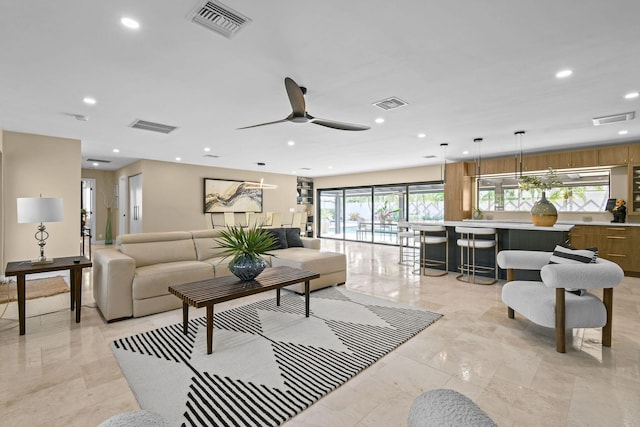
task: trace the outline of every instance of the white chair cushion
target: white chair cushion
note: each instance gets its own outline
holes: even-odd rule
[[[426,236],[421,240],[427,244],[439,244],[446,243],[447,239],[443,236]]]
[[[480,240],[458,239],[457,241],[457,245],[459,246],[466,247],[485,248],[489,248],[494,247],[496,243],[495,240]]]
[[[546,327],[555,328],[555,289],[545,286],[542,282],[532,281],[513,281],[504,285],[502,291],[502,300],[505,304],[536,324]],[[565,325],[566,329],[575,328],[597,328],[602,327],[606,324],[607,314],[605,306],[599,298],[588,292],[581,296],[565,292]]]

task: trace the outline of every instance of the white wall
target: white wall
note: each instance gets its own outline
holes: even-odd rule
[[[396,184],[418,182],[441,181],[441,169],[440,165],[427,166],[401,169],[397,169],[355,174],[348,174],[314,178],[314,189],[320,189],[363,186],[373,185]]]

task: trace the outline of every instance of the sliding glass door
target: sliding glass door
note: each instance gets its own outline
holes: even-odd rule
[[[436,183],[419,183],[319,190],[319,216],[320,220],[319,237],[388,244],[397,244],[398,221],[444,220],[444,191],[442,182]]]

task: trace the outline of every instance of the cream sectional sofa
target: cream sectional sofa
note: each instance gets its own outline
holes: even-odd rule
[[[227,265],[229,260],[221,257],[221,251],[216,242],[220,229],[199,231],[146,233],[121,235],[117,237],[115,247],[95,251],[93,261],[93,292],[97,306],[106,320],[110,321],[131,317],[139,317],[181,307],[181,300],[168,292],[168,286],[230,275]],[[311,291],[336,284],[344,284],[346,280],[346,258],[344,254],[320,251],[320,240],[302,237],[301,242],[304,247],[289,247],[272,251],[275,257],[265,257],[271,266],[285,265],[320,273],[320,278],[311,281]],[[288,287],[297,292],[303,292],[303,284]]]

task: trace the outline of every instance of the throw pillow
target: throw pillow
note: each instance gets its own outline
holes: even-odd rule
[[[300,235],[300,228],[287,228],[286,231],[286,238],[288,246],[289,247],[304,247]]]
[[[571,249],[557,245],[554,250],[548,264],[570,264],[591,263],[595,259],[597,252],[597,248],[587,249],[583,250]]]
[[[277,242],[277,247],[274,249],[286,249],[288,248],[287,237],[285,231],[285,229],[281,228],[268,228],[264,230],[269,233],[275,238]]]
[[[597,248],[591,248],[583,250],[572,249],[558,245],[557,244],[549,261],[549,264],[573,264],[590,263],[595,262],[597,254]],[[567,292],[580,296],[582,296],[586,293],[586,289],[570,288],[566,288]]]

